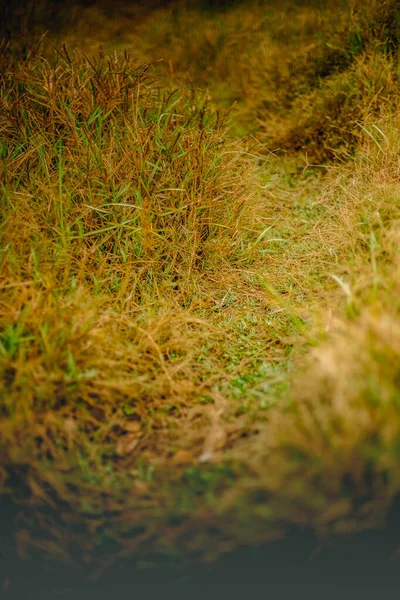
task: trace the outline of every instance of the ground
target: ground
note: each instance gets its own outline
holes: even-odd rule
[[[254,546],[282,538],[292,527],[309,529],[317,541],[382,526],[399,491],[399,280],[396,259],[399,236],[398,3],[347,3],[285,0],[277,7],[272,1],[216,6],[172,2],[147,12],[130,5],[92,6],[54,14],[54,29],[43,38],[44,3],[10,18],[1,58],[2,305],[0,342],[1,394],[0,489],[20,505],[12,530],[20,556],[52,556],[67,564],[88,565],[97,575],[126,556],[155,565],[213,559],[241,545]]]

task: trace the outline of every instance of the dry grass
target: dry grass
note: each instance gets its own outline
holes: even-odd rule
[[[303,3],[281,2],[278,7],[269,0],[249,3],[236,2],[222,10],[209,10],[201,3],[174,3],[139,21],[133,30],[126,30],[116,16],[102,23],[95,21],[90,8],[82,21],[80,39],[85,39],[85,48],[90,52],[96,51],[99,42],[107,51],[132,47],[136,55],[145,61],[157,61],[157,71],[170,87],[181,87],[191,82],[207,91],[211,105],[220,111],[230,110],[229,131],[234,137],[254,135],[270,150],[307,153],[312,162],[322,162],[353,151],[359,140],[358,124],[397,98],[397,62],[398,32],[395,2],[341,2],[323,2],[313,0]],[[118,36],[110,35],[109,26],[120,27]],[[63,36],[70,43],[74,43],[74,37]]]
[[[282,534],[289,522],[312,526],[321,532],[377,525],[398,490],[398,265],[399,192],[396,28],[391,26],[395,2],[355,11],[348,30],[344,24],[347,11],[329,2],[294,6],[289,1],[273,12],[267,1],[251,12],[239,3],[218,13],[176,6],[157,13],[132,35],[123,33],[121,43],[134,39],[138,55],[149,60],[165,57],[168,68],[138,62],[120,54],[86,56],[63,48],[1,46],[1,204],[0,489],[31,512],[20,513],[17,528],[20,554],[38,550],[68,561],[108,563],[118,556],[149,552],[211,557],[245,541],[253,543]],[[253,130],[266,141],[325,160],[340,152],[348,157],[358,143],[357,159],[326,168],[313,167],[305,156],[279,157],[231,138]],[[226,122],[216,110],[238,99]]]
[[[348,16],[344,5],[340,11],[336,3],[309,2],[304,6],[285,1],[278,6],[270,2],[253,2],[250,8],[248,3],[235,3],[226,11],[205,11],[197,5],[184,6],[178,10],[165,9],[162,13],[156,13],[141,25],[133,38],[137,51],[154,60],[162,59],[159,68],[172,85],[182,85],[189,77],[196,85],[208,90],[212,102],[220,110],[231,110],[230,128],[234,135],[260,134],[260,128],[276,111],[285,110],[296,92],[293,88],[293,80],[301,88],[307,75],[303,72],[311,56],[317,54],[325,54],[325,42]],[[129,36],[121,43],[132,42]]]
[[[57,527],[77,514],[100,513],[104,494],[114,498],[114,512],[122,515],[141,494],[147,498],[137,520],[149,519],[146,534],[133,542],[136,548],[152,536],[151,500],[154,469],[216,461],[220,451],[244,424],[235,421],[245,389],[259,377],[263,363],[271,357],[286,360],[281,348],[274,349],[252,313],[252,299],[238,270],[243,263],[251,265],[257,254],[251,250],[263,225],[258,216],[264,203],[255,179],[256,161],[235,144],[224,140],[219,122],[190,88],[185,94],[161,92],[156,79],[145,74],[147,67],[134,65],[127,57],[90,60],[56,51],[50,59],[32,52],[23,60],[10,56],[11,49],[4,46],[2,78],[2,179],[4,198],[2,209],[2,329],[1,340],[2,402],[2,488],[18,496],[19,483],[28,487],[30,503],[38,509],[37,520],[46,519],[45,511],[61,501],[65,508],[46,523],[50,534],[58,538]],[[63,557],[76,538],[86,547],[85,531],[61,544],[53,539],[43,544],[33,535],[32,543]],[[230,389],[233,403],[224,415],[231,423],[221,427],[222,411],[227,408]],[[92,531],[91,546],[99,544],[104,531]],[[163,521],[163,491],[156,498],[159,516]],[[27,529],[23,529],[20,546],[28,546]],[[99,517],[95,526],[104,530],[104,520]],[[262,297],[257,309],[262,315],[265,301]],[[228,314],[231,305],[235,305],[234,317]],[[128,527],[135,527],[136,516]]]
[[[344,221],[352,225],[347,234],[353,238],[352,264],[348,263],[337,281],[345,298],[347,317],[339,313],[325,316],[326,340],[311,352],[294,383],[286,415],[280,410],[276,411],[259,442],[259,463],[256,469],[268,492],[282,500],[284,519],[302,524],[312,522],[319,533],[345,532],[384,525],[386,512],[399,492],[399,448],[400,430],[399,407],[399,277],[398,256],[400,207],[399,203],[398,116],[370,125],[356,164],[346,169],[342,167],[331,194],[340,200]],[[270,460],[275,467],[265,479],[265,463]],[[282,472],[290,486],[282,493]]]

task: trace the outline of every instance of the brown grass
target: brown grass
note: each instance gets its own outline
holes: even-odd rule
[[[30,511],[20,512],[16,528],[21,555],[39,550],[67,561],[108,563],[119,555],[178,554],[210,558],[245,541],[255,543],[282,534],[290,522],[314,527],[321,533],[381,524],[391,499],[398,493],[398,266],[398,124],[395,28],[390,24],[396,2],[356,11],[346,31],[343,12],[329,3],[298,6],[293,29],[287,28],[289,1],[271,15],[249,12],[239,3],[223,12],[203,14],[204,28],[198,28],[199,10],[163,10],[164,23],[149,20],[134,37],[138,54],[151,61],[170,49],[167,78],[158,64],[141,63],[120,54],[87,56],[64,49],[1,46],[1,204],[0,489]],[[232,129],[248,134],[254,124],[269,148],[279,141],[293,157],[265,154],[266,147],[232,140]],[[308,157],[350,156],[357,144],[357,159],[325,168],[312,166]],[[238,97],[227,123],[217,111]],[[344,46],[326,49],[326,35]],[[317,23],[323,37],[314,40]],[[194,27],[197,35],[181,36]],[[190,69],[189,85],[182,77]],[[266,70],[258,68],[264,55]]]
[[[259,442],[260,462],[257,470],[269,493],[281,498],[285,507],[285,518],[299,523],[312,522],[322,536],[333,531],[341,533],[384,525],[386,512],[399,491],[399,350],[398,338],[399,316],[399,301],[397,252],[399,239],[398,120],[386,119],[369,129],[357,162],[348,169],[342,168],[331,194],[340,198],[343,214],[348,224],[350,214],[358,217],[347,234],[353,236],[353,260],[338,280],[346,300],[347,318],[334,312],[325,315],[326,341],[312,351],[295,382],[286,416],[278,409]],[[275,467],[265,481],[265,463],[270,460]],[[282,479],[275,474],[285,472],[286,490],[282,492]]]

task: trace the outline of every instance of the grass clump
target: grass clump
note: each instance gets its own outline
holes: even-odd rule
[[[122,490],[148,483],[155,465],[172,458],[181,447],[176,463],[193,462],[215,413],[218,396],[212,386],[224,371],[226,358],[218,365],[208,361],[208,350],[224,338],[224,330],[200,308],[224,289],[224,273],[232,269],[243,254],[243,244],[252,234],[252,217],[260,202],[250,178],[255,165],[233,144],[224,142],[219,131],[222,126],[193,92],[168,94],[160,90],[156,79],[147,74],[147,66],[137,66],[126,57],[92,60],[57,50],[50,60],[35,52],[22,59],[10,58],[11,47],[2,46],[2,169],[1,246],[2,310],[0,346],[2,491],[16,491],[15,473],[22,473],[26,492],[36,506],[53,507],[59,501],[78,513],[95,512],[103,502],[93,485],[119,498],[121,511],[126,504]],[[189,420],[184,436],[177,424],[183,419]],[[226,329],[227,344],[232,344],[232,336]],[[42,546],[54,551],[55,542]],[[182,455],[186,443],[191,448]]]
[[[1,418],[2,491],[36,508],[35,523],[28,523],[22,514],[18,536],[21,553],[35,548],[67,559],[78,546],[81,560],[91,560],[93,548],[113,541],[114,555],[125,552],[125,528],[143,531],[129,546],[131,552],[157,548],[164,533],[172,545],[184,545],[193,515],[215,514],[218,496],[235,484],[243,467],[234,465],[236,448],[256,434],[266,412],[285,393],[293,343],[302,328],[291,301],[312,289],[307,277],[295,277],[295,264],[286,246],[296,247],[302,242],[298,227],[306,210],[309,220],[302,225],[306,230],[325,213],[303,205],[308,187],[296,198],[298,221],[278,225],[288,212],[288,185],[282,170],[270,175],[257,166],[257,159],[223,136],[223,124],[191,88],[172,94],[160,89],[159,80],[124,56],[88,58],[62,51],[17,55],[4,45],[2,77],[2,253]],[[214,550],[232,545],[232,531],[223,533],[223,544],[214,543]],[[281,196],[281,209],[271,203],[273,191]],[[113,515],[111,529],[105,523],[108,512]],[[210,526],[210,536],[225,530]],[[195,552],[207,554],[211,547],[198,548]],[[42,529],[48,532],[45,541],[37,533]],[[60,533],[71,527],[70,537]]]
[[[83,61],[77,65],[66,55],[56,58],[53,65],[40,58],[27,60],[18,74],[10,73],[4,83],[7,94],[5,106],[8,118],[3,141],[3,172],[8,194],[4,217],[8,218],[14,208],[11,195],[27,173],[32,188],[46,197],[40,221],[47,234],[35,252],[43,252],[44,244],[57,245],[60,256],[64,250],[80,264],[89,257],[92,265],[100,268],[101,276],[96,279],[99,291],[108,285],[120,285],[119,269],[129,261],[136,281],[162,278],[183,279],[201,264],[203,269],[221,254],[216,247],[219,243],[224,246],[224,256],[233,253],[237,242],[238,221],[245,208],[243,200],[235,201],[240,194],[242,183],[235,189],[224,172],[227,165],[237,160],[232,149],[218,151],[220,143],[203,105],[196,106],[194,97],[185,99],[176,94],[164,95],[146,74],[147,66],[135,68],[126,58],[92,63]],[[40,235],[40,224],[34,231],[18,222],[14,214],[14,239],[19,228],[21,237]],[[41,209],[30,201],[26,191],[24,209],[35,211],[28,224]],[[226,244],[233,250],[226,252]]]

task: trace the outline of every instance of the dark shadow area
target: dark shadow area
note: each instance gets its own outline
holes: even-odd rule
[[[120,561],[95,581],[90,579],[89,574],[53,561],[21,560],[15,555],[12,531],[14,506],[3,498],[1,506],[2,532],[1,584],[4,598],[15,599],[36,598],[41,600],[67,598],[105,600],[109,598],[161,599],[222,599],[229,598],[318,600],[398,598],[400,590],[400,559],[396,553],[399,548],[399,528],[400,503],[396,501],[389,516],[385,530],[348,535],[320,544],[311,530],[290,530],[284,540],[267,544],[257,549],[243,547],[213,563],[180,567],[155,567],[151,560],[139,561],[132,559]]]
[[[0,38],[11,39],[15,40],[20,36],[26,37],[32,42],[35,35],[39,35],[47,31],[52,35],[71,30],[82,17],[81,9],[95,7],[111,18],[117,15],[123,18],[127,12],[132,19],[132,14],[137,14],[139,19],[143,19],[150,13],[158,8],[170,5],[175,0],[116,0],[112,2],[108,0],[18,0],[0,0]]]

